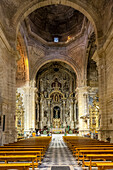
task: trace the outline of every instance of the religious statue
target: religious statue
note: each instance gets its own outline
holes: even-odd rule
[[[58,110],[56,108],[55,112],[56,110],[55,118],[58,118]]]
[[[55,101],[58,102],[58,96],[56,94],[55,99]]]

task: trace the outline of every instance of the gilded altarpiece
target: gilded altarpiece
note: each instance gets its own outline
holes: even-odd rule
[[[40,128],[42,129],[46,127],[47,128],[51,127],[55,128],[59,128],[63,127],[70,126],[71,129],[74,129],[76,126],[76,100],[75,95],[76,81],[76,77],[75,73],[67,68],[65,68],[63,64],[59,64],[58,62],[54,62],[52,63],[47,65],[42,68],[41,69],[37,74],[36,81],[36,85],[37,89],[35,101],[36,101],[36,128]]]
[[[22,137],[24,134],[24,110],[23,103],[22,99],[23,101],[21,94],[17,92],[16,93],[16,111],[15,118],[16,126],[18,134],[18,138]]]

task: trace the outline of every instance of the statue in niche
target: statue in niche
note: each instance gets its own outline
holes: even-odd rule
[[[58,102],[58,97],[59,96],[55,95],[55,101]]]
[[[55,79],[51,86],[56,89],[57,89],[61,88],[61,84],[56,77]]]
[[[70,112],[68,112],[68,116],[70,116]]]
[[[44,117],[47,117],[47,111],[44,111]]]
[[[53,111],[53,118],[58,119],[60,118],[60,108],[57,106],[56,106]]]
[[[55,112],[56,110],[55,118],[58,118],[58,110],[56,108]]]
[[[47,91],[44,91],[44,97],[47,98]]]
[[[66,96],[68,99],[69,95],[69,92],[66,92]]]

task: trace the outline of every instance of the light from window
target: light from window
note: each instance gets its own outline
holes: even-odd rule
[[[59,38],[58,37],[54,37],[54,42],[59,42]]]

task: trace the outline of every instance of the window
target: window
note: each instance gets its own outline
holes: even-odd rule
[[[54,42],[59,42],[59,38],[58,37],[54,37]]]

